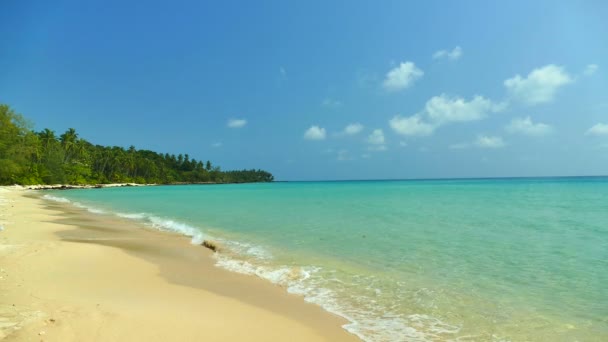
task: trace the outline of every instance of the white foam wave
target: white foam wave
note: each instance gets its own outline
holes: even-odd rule
[[[158,217],[144,213],[114,213],[115,215],[120,217],[144,222],[146,224],[151,227],[161,230],[169,231],[188,236],[192,238],[191,242],[194,244],[200,244],[210,237],[203,233],[197,228],[181,222],[171,219]],[[83,209],[96,214],[106,214],[106,211],[101,209],[85,205],[79,202],[73,202],[65,198],[47,194],[43,196],[44,199],[62,203],[70,203],[76,207]]]
[[[104,214],[107,212],[103,210],[98,208],[97,208],[85,205],[79,202],[73,202],[66,198],[54,196],[52,195],[47,194],[43,196],[44,199],[53,201],[61,203],[70,203],[74,206],[88,211],[95,214]]]
[[[105,214],[106,212],[106,211],[93,207],[88,206],[84,205],[79,202],[73,202],[72,204],[77,207],[82,209],[86,209],[89,212],[96,214]]]
[[[239,255],[252,257],[259,260],[268,260],[272,259],[272,254],[266,249],[260,246],[254,245],[249,243],[245,243],[236,241],[219,239],[225,247],[229,248],[233,252]]]
[[[143,213],[116,213],[117,216],[124,218],[136,220],[141,220],[145,218],[147,214]]]
[[[105,214],[106,212],[104,210],[93,208],[87,208],[88,211],[95,214]]]
[[[0,227],[0,231],[3,231],[5,229],[1,224]]]
[[[192,237],[191,243],[196,244],[200,244],[208,237],[198,229],[187,224],[183,223],[170,219],[162,218],[154,216],[147,216],[147,220],[151,223],[151,226],[158,229],[170,231],[182,234],[188,236]]]
[[[460,331],[460,327],[448,324],[434,317],[419,314],[403,315],[380,305],[373,297],[382,295],[382,290],[371,286],[368,289],[372,296],[364,295],[353,298],[352,287],[359,287],[363,284],[373,283],[373,280],[365,277],[354,277],[357,281],[353,283],[348,283],[343,279],[338,279],[330,275],[333,272],[325,272],[322,267],[308,266],[301,266],[271,265],[267,260],[256,258],[247,258],[247,255],[227,255],[222,252],[214,254],[217,266],[235,272],[259,277],[285,288],[290,293],[303,296],[305,301],[318,305],[327,311],[345,318],[350,322],[342,327],[364,341],[406,341],[423,342],[449,339]],[[331,286],[330,283],[339,284],[343,286]]]
[[[142,222],[148,226],[156,229],[173,232],[191,237],[191,243],[196,244],[201,244],[206,239],[211,238],[205,234],[198,228],[172,219],[160,217],[143,213],[115,213],[115,215],[124,218]]]
[[[71,203],[71,201],[65,198],[61,197],[57,197],[52,195],[47,194],[43,196],[43,198],[49,200],[62,203]]]

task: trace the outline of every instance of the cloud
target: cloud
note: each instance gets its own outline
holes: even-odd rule
[[[227,124],[228,127],[231,128],[241,128],[243,127],[247,124],[247,120],[243,119],[230,119]]]
[[[411,136],[427,136],[433,133],[435,126],[431,124],[425,122],[421,119],[420,115],[415,115],[408,117],[404,117],[397,115],[389,120],[389,124],[392,129],[399,134]]]
[[[467,102],[465,99],[458,97],[451,97],[444,94],[434,97],[427,101],[425,107],[425,111],[429,118],[438,125],[453,122],[459,122],[474,121],[482,119],[490,112],[497,112],[503,110],[505,106],[504,104],[496,104],[489,100],[481,96],[477,95],[471,100]]]
[[[537,137],[546,135],[551,133],[553,130],[551,126],[543,123],[534,123],[529,116],[525,118],[514,118],[509,125],[507,125],[505,129],[510,133],[518,134],[522,134],[530,136],[535,136]]]
[[[382,129],[375,129],[368,137],[367,141],[371,144],[376,145],[381,145],[385,144],[385,138]]]
[[[505,146],[505,144],[502,138],[497,136],[491,136],[479,135],[475,143],[478,147],[485,148],[500,148]]]
[[[396,132],[403,135],[418,136],[427,136],[432,134],[436,128],[449,123],[458,122],[476,121],[485,118],[489,113],[503,111],[506,107],[507,103],[495,103],[490,100],[478,95],[474,96],[469,102],[460,97],[452,97],[445,94],[433,97],[426,102],[424,110],[420,113],[407,117],[403,117],[398,115],[389,120],[390,127]]]
[[[304,138],[308,140],[324,140],[326,137],[326,132],[325,128],[324,128],[314,125],[307,129],[304,134]]]
[[[368,148],[369,151],[385,151],[387,148],[385,144],[386,142],[384,134],[382,129],[376,129],[368,136],[367,141],[370,145]]]
[[[535,69],[528,74],[525,78],[517,75],[504,81],[505,86],[512,97],[528,105],[533,105],[550,102],[552,101],[558,89],[563,86],[572,82],[572,78],[562,67],[551,64],[540,68]]]
[[[408,146],[407,142],[403,141],[400,141],[399,144],[399,146],[403,147],[407,147]]]
[[[222,143],[220,142],[216,142],[211,145],[211,146],[215,148],[218,148],[222,146]]]
[[[287,73],[285,68],[281,66],[279,69],[280,75],[285,78],[287,77]]]
[[[589,76],[595,74],[599,67],[597,64],[588,64],[583,72],[584,75]]]
[[[409,61],[401,64],[388,72],[385,79],[383,83],[384,88],[388,91],[399,91],[407,88],[412,85],[415,81],[424,75],[424,72],[420,69],[416,67],[414,63]]]
[[[447,58],[450,60],[455,60],[459,59],[462,55],[463,53],[462,49],[458,46],[456,46],[452,51],[442,50],[436,51],[433,55],[433,59],[436,59]]]
[[[586,135],[606,136],[608,136],[608,124],[602,123],[597,123],[589,129],[587,130]]]
[[[343,134],[350,135],[354,135],[359,133],[363,130],[364,126],[362,124],[358,123],[350,123],[352,124],[348,124],[344,129]]]
[[[341,101],[329,98],[325,98],[322,102],[321,105],[328,108],[337,108],[342,106],[342,102]]]

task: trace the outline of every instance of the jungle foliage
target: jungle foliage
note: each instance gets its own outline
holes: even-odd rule
[[[148,184],[203,183],[224,183],[267,182],[274,181],[271,173],[261,170],[221,171],[220,166],[215,166],[209,161],[191,159],[188,154],[163,154],[148,150],[137,150],[133,145],[126,149],[122,147],[95,145],[80,137],[75,129],[71,128],[58,136],[54,131],[47,129],[37,132],[32,129],[32,125],[21,115],[14,112],[8,105],[0,104],[0,184],[79,184],[132,183]]]

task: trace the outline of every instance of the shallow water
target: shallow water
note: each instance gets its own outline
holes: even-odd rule
[[[97,189],[47,192],[46,199],[68,200],[97,214],[117,215],[144,222],[151,226],[190,235],[197,244],[207,237],[219,241],[223,248],[216,256],[218,266],[266,278],[352,321],[345,328],[368,341],[606,341],[608,337],[608,178],[541,178],[533,179],[313,182],[228,185],[203,185]]]

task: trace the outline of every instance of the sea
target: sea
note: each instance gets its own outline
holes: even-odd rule
[[[95,215],[114,215],[143,223],[149,227],[188,235],[196,245],[207,239],[217,242],[222,250],[214,255],[217,267],[265,279],[349,321],[343,328],[367,341],[608,341],[608,177],[573,177],[569,178],[540,178],[288,182],[250,184],[152,186],[45,192],[44,198],[85,208]]]

